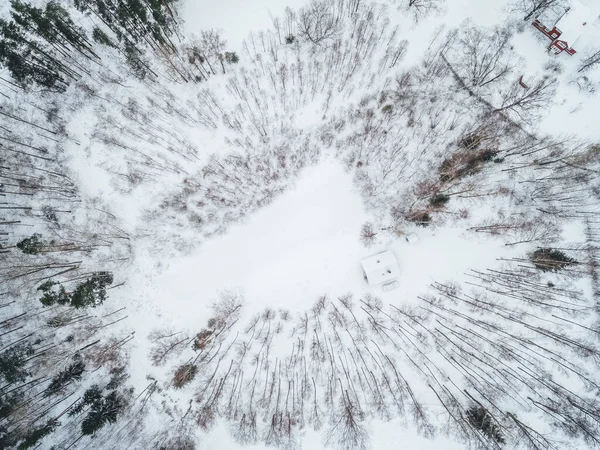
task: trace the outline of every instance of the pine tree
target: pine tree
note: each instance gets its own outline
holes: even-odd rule
[[[104,397],[96,399],[92,404],[89,412],[82,422],[81,427],[82,433],[85,435],[90,435],[94,434],[107,423],[115,423],[120,412],[125,407],[125,400],[115,391],[113,391]]]
[[[22,444],[21,442],[18,447],[19,450],[25,450],[34,447],[42,439],[46,436],[52,433],[57,427],[61,423],[56,419],[50,419],[42,426],[34,429],[24,436]]]
[[[35,233],[30,237],[22,240],[16,244],[16,247],[20,249],[24,254],[28,254],[32,255],[40,253],[44,249],[45,245],[41,238],[41,234]]]
[[[239,62],[239,58],[237,54],[234,52],[225,52],[225,58],[226,62],[230,64],[234,64]]]
[[[505,441],[500,428],[493,420],[490,414],[483,407],[475,406],[466,411],[466,415],[469,422],[474,428],[479,430],[489,438],[500,444],[504,443]]]
[[[73,291],[69,293],[65,289],[60,283],[50,280],[45,282],[36,289],[44,293],[39,302],[48,307],[55,304],[63,305],[67,304],[76,308],[95,307],[103,303],[106,298],[106,287],[113,283],[113,274],[106,272],[98,272],[84,282],[77,285]]]
[[[115,48],[116,46],[115,44],[106,33],[99,28],[98,27],[94,27],[93,31],[92,36],[95,42],[111,47]]]
[[[11,383],[23,381],[29,376],[29,371],[24,367],[27,361],[28,357],[32,355],[34,351],[30,344],[22,344],[10,348],[1,353],[0,354],[0,374],[3,376],[7,383]]]
[[[69,303],[70,298],[66,291],[64,287],[58,283],[50,280],[45,282],[37,288],[37,290],[43,292],[43,296],[39,299],[41,303],[46,306],[50,306],[59,303],[57,304],[63,305]],[[54,289],[57,285],[58,289]]]
[[[113,279],[112,274],[108,273],[102,272],[86,280],[85,282],[78,285],[71,295],[70,304],[76,308],[81,308],[89,306],[95,307],[96,306],[103,303],[106,298],[106,287],[112,283]]]
[[[66,385],[72,381],[77,381],[81,379],[82,375],[85,370],[85,364],[81,361],[77,361],[70,365],[65,369],[61,371],[53,378],[51,383],[46,390],[45,395],[49,396],[57,393],[63,389]]]

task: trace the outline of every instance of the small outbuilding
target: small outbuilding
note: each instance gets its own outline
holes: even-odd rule
[[[363,259],[361,263],[366,278],[369,285],[384,285],[384,289],[387,285],[393,284],[399,275],[399,266],[396,257],[392,252],[388,250],[373,256]]]
[[[574,47],[580,37],[588,30],[593,27],[600,14],[600,5],[597,0],[572,0],[569,7],[556,19],[538,17],[532,25],[552,41],[548,49],[555,54],[565,52],[570,55],[577,53]],[[555,22],[554,27],[546,26],[544,22]]]

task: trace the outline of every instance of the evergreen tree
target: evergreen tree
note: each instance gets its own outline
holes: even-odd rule
[[[84,407],[98,401],[102,400],[102,389],[97,385],[93,385],[88,389],[86,390],[82,399],[69,411],[68,415],[71,416],[78,414],[83,411]]]
[[[5,394],[6,395],[0,395],[0,420],[4,419],[10,415],[14,408],[18,403],[20,395],[16,392]]]
[[[34,352],[33,348],[27,344],[22,344],[10,348],[1,353],[0,354],[0,372],[8,384],[9,383],[24,381],[30,373],[24,367],[28,359]]]
[[[82,375],[85,370],[85,364],[80,360],[70,365],[65,369],[61,371],[53,378],[51,383],[45,391],[45,395],[49,396],[57,393],[63,389],[66,385],[72,381],[77,381],[81,379]]]
[[[557,271],[564,268],[578,263],[576,260],[568,256],[563,252],[549,248],[541,248],[530,254],[530,259],[536,268],[544,272]]]
[[[100,44],[115,48],[116,46],[115,44],[106,33],[99,28],[98,27],[94,27],[92,35],[94,41]]]
[[[16,244],[16,247],[20,249],[24,254],[38,254],[44,249],[45,245],[41,238],[41,234],[35,233],[30,237],[22,240]]]
[[[53,432],[60,423],[57,419],[50,419],[42,426],[34,429],[25,435],[22,442],[19,444],[18,449],[21,450],[25,450],[34,447],[42,439],[46,436]]]
[[[479,430],[489,438],[500,444],[504,443],[505,441],[500,428],[494,421],[492,417],[485,408],[478,406],[474,406],[466,411],[466,415],[469,422],[474,428]]]
[[[238,63],[239,59],[238,55],[234,52],[225,52],[225,59],[227,63],[232,64]]]
[[[58,283],[50,280],[45,282],[36,289],[44,293],[40,299],[41,303],[46,306],[50,306],[57,303],[61,305],[67,304],[70,299],[64,287]],[[56,290],[55,287],[59,287]]]
[[[40,285],[37,290],[43,292],[43,296],[40,298],[40,302],[46,306],[50,306],[56,304],[63,305],[67,304],[76,308],[94,307],[103,303],[106,298],[106,287],[113,283],[113,275],[107,272],[98,272],[84,282],[78,284],[72,292],[66,292],[65,288],[60,283],[49,280]]]
[[[104,397],[95,400],[92,404],[89,412],[82,422],[81,427],[82,433],[85,435],[90,435],[94,434],[107,423],[115,423],[117,419],[118,415],[125,405],[125,400],[115,391],[113,391]]]
[[[95,275],[84,282],[78,285],[71,295],[70,304],[76,308],[81,308],[89,306],[95,307],[96,306],[103,303],[106,298],[106,287],[112,283],[113,279],[112,274],[103,272]]]

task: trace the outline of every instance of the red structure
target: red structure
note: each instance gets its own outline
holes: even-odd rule
[[[576,50],[569,46],[569,44],[564,40],[557,39],[562,35],[562,31],[555,26],[551,29],[549,29],[542,24],[537,18],[533,23],[533,26],[552,41],[549,47],[548,46],[549,50],[556,54],[562,53],[564,51],[570,55],[574,55],[576,52]]]

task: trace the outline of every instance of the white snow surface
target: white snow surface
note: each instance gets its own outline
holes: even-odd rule
[[[109,311],[117,304],[127,305],[127,312],[134,320],[121,324],[126,331],[134,324],[136,336],[131,353],[131,384],[137,387],[148,385],[147,375],[168,382],[172,376],[172,366],[156,367],[150,365],[148,335],[159,326],[193,334],[202,329],[211,316],[210,305],[224,291],[239,293],[244,299],[241,324],[267,308],[289,311],[294,318],[307,311],[321,295],[336,298],[350,293],[356,296],[373,295],[392,305],[418,304],[418,297],[426,294],[432,282],[464,283],[470,269],[499,267],[499,259],[522,256],[534,245],[506,246],[503,240],[466,230],[463,222],[450,222],[441,227],[425,228],[415,227],[402,231],[416,233],[418,241],[411,244],[400,238],[381,238],[368,248],[359,241],[360,227],[376,213],[367,211],[355,182],[339,161],[325,154],[316,165],[304,169],[290,187],[271,202],[228,228],[226,232],[208,239],[191,229],[181,230],[175,227],[168,230],[189,240],[186,254],[164,242],[154,242],[151,229],[145,229],[144,212],[152,207],[162,192],[185,182],[180,174],[165,178],[171,185],[144,185],[124,194],[115,187],[103,166],[110,156],[96,154],[87,130],[92,128],[93,111],[77,117],[81,152],[69,159],[70,168],[78,177],[83,195],[109,203],[126,230],[135,235],[131,268],[125,276],[126,284],[110,292],[110,302],[97,309]],[[596,127],[600,98],[578,88],[576,66],[585,53],[585,47],[574,57],[562,54],[557,58],[548,55],[532,27],[526,27],[513,38],[514,51],[524,57],[523,73],[539,75],[550,61],[559,62],[562,72],[558,74],[560,86],[555,99],[535,131],[556,136],[576,134],[581,139],[600,140],[600,127]],[[299,8],[309,0],[222,1],[182,0],[186,34],[210,28],[223,29],[229,48],[239,52],[249,32],[271,27],[271,17],[281,15],[286,7]],[[461,25],[468,18],[477,26],[502,25],[508,0],[448,0],[445,11],[415,24],[400,11],[390,10],[390,21],[401,24],[401,34],[409,41],[403,63],[406,67],[420,63],[429,44],[436,34]],[[368,427],[372,449],[458,449],[463,447],[444,435],[431,440],[420,437],[414,429],[370,418]],[[398,290],[386,292],[364,281],[360,263],[362,258],[390,249],[397,257],[400,270]],[[241,446],[233,441],[225,424],[221,423],[199,439],[199,449],[267,449],[264,445]],[[223,150],[222,138],[198,131],[194,138],[200,142],[206,154]],[[302,448],[314,450],[324,449],[323,434],[308,428],[302,437]],[[307,107],[290,119],[309,128],[321,119]],[[573,225],[565,231],[567,240],[582,241],[585,237],[581,228]],[[184,406],[194,393],[184,390],[169,393]],[[496,212],[478,210],[472,207],[470,220],[482,219]],[[277,343],[281,346],[289,344],[282,335]],[[202,160],[189,172],[202,166]]]
[[[198,34],[200,30],[213,29],[222,29],[230,48],[239,51],[243,41],[251,31],[256,31],[272,27],[272,19],[282,15],[286,7],[295,9],[307,4],[309,0],[251,0],[247,1],[233,0],[221,0],[217,2],[209,0],[186,0],[183,2],[182,15],[184,22],[184,30],[189,33]]]

